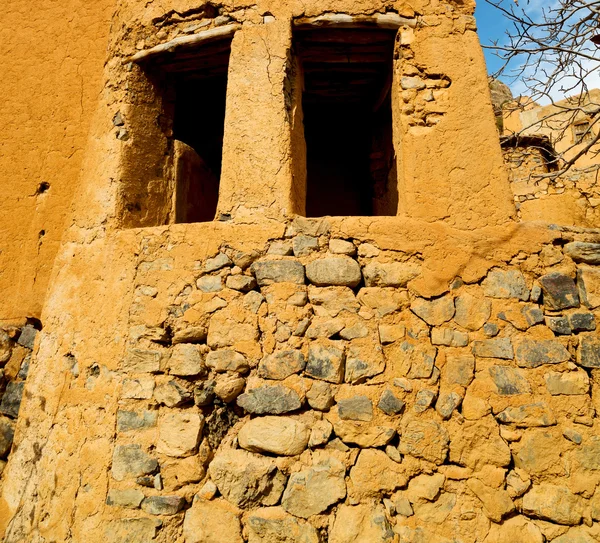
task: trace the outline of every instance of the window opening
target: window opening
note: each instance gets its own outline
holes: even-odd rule
[[[165,176],[171,187],[171,222],[182,223],[214,221],[218,202],[219,186],[221,171],[228,71],[231,48],[231,36],[222,39],[155,56],[145,68],[154,78],[162,81],[162,112],[159,118],[162,130],[169,138],[169,157],[165,167]]]
[[[580,121],[573,125],[574,130],[575,142],[577,143],[588,142],[592,141],[593,137],[593,133],[590,129],[590,121]]]
[[[395,30],[372,28],[299,28],[294,31],[294,47],[302,68],[304,83],[302,102],[307,163],[306,216],[313,217],[331,215],[396,215],[398,202],[396,171],[392,132],[392,111],[391,94]]]

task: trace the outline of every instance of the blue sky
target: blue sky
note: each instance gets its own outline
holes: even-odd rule
[[[482,45],[490,45],[492,41],[502,39],[508,27],[509,23],[500,11],[492,7],[483,0],[478,0],[475,14],[478,28],[479,37]],[[489,74],[493,73],[501,67],[502,63],[494,54],[493,52],[484,48],[485,56]]]

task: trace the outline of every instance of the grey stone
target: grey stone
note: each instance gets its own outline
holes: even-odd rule
[[[113,117],[112,121],[114,126],[124,126],[125,122],[123,117],[120,111],[118,111]]]
[[[557,317],[546,317],[545,320],[546,324],[555,334],[560,335],[571,335],[572,331],[568,318],[563,316]]]
[[[123,410],[119,409],[117,412],[117,432],[126,432],[136,430],[145,429],[156,426],[157,418],[157,413],[154,411],[149,411],[145,410],[141,412]]]
[[[199,386],[194,389],[194,404],[199,407],[203,407],[209,405],[214,401],[215,395],[215,391],[216,381],[212,380],[207,380]]]
[[[232,449],[218,452],[208,468],[211,478],[223,496],[230,502],[242,508],[264,505],[269,506],[278,503],[285,488],[286,478],[276,467],[272,460],[240,449]]]
[[[237,274],[239,275],[232,275],[227,278],[226,283],[227,288],[228,288],[242,292],[247,292],[251,291],[257,287],[257,283],[255,278],[247,275]]]
[[[334,383],[341,383],[344,377],[345,363],[344,350],[332,342],[326,343],[314,343],[310,345],[307,364],[305,370],[306,374],[315,378]]]
[[[10,359],[12,352],[12,347],[13,343],[8,334],[4,330],[0,329],[0,364],[4,364]]]
[[[564,250],[565,254],[572,258],[575,262],[596,265],[600,265],[600,243],[596,243],[575,241],[576,242],[571,242],[565,245]]]
[[[227,349],[221,349],[223,350],[211,351],[206,358],[206,365],[218,373],[230,372],[245,373],[249,371],[250,367],[248,362],[245,356],[235,351]]]
[[[541,427],[550,426],[556,424],[556,419],[549,406],[544,402],[538,402],[536,403],[528,404],[517,407],[508,407],[497,415],[497,420],[506,424],[513,424],[518,427]]]
[[[529,383],[520,370],[509,366],[500,366],[496,365],[489,368],[489,372],[499,395],[514,395],[530,393],[532,391]]]
[[[369,335],[369,329],[361,322],[359,322],[350,327],[346,327],[340,331],[340,336],[342,339],[349,340],[365,338]]]
[[[472,331],[477,331],[484,325],[491,315],[491,302],[483,297],[474,296],[468,293],[464,293],[455,298],[455,310],[454,320],[458,325]]]
[[[365,266],[363,271],[366,287],[394,287],[398,288],[405,287],[407,283],[419,275],[421,268],[418,264],[411,263],[391,262],[393,263],[371,262]]]
[[[345,469],[344,465],[335,458],[331,457],[307,469],[291,475],[282,499],[282,507],[288,512],[298,517],[305,518],[321,513],[346,496]]]
[[[537,303],[540,301],[542,294],[542,290],[540,285],[538,284],[534,284],[531,290],[530,299],[531,302]]]
[[[123,363],[123,370],[127,372],[144,373],[157,373],[162,370],[165,362],[168,358],[167,353],[163,351],[143,349],[130,349],[127,354]]]
[[[293,456],[301,454],[307,447],[310,435],[310,429],[302,422],[286,417],[265,416],[253,419],[247,422],[240,430],[238,434],[238,441],[241,448],[254,452],[263,453],[269,453],[281,456]]]
[[[324,445],[328,442],[331,437],[333,430],[333,426],[330,422],[324,419],[314,423],[311,428],[310,436],[308,444],[309,448],[313,448]]]
[[[8,455],[11,449],[13,443],[14,435],[14,423],[10,419],[4,418],[0,418],[0,458],[5,459]]]
[[[357,286],[361,282],[362,276],[360,267],[356,261],[349,257],[343,256],[334,256],[316,259],[306,266],[306,274],[309,281],[313,284],[319,286],[345,286],[353,288]]]
[[[200,278],[196,281],[197,288],[203,292],[208,293],[212,293],[221,291],[223,287],[222,280],[221,276],[212,276],[208,275]]]
[[[585,371],[581,370],[572,372],[551,372],[544,375],[547,389],[551,395],[575,395],[588,394],[590,385],[589,378]]]
[[[344,327],[344,322],[340,319],[329,319],[315,318],[305,333],[306,337],[310,339],[325,338],[329,338],[339,333]]]
[[[583,439],[582,435],[578,432],[575,430],[571,428],[565,428],[563,431],[563,436],[570,441],[578,445],[582,443]]]
[[[344,420],[371,421],[373,417],[373,409],[371,401],[366,396],[354,396],[354,397],[338,401],[338,411],[340,419]]]
[[[600,368],[600,339],[594,336],[584,336],[580,338],[577,354],[577,364],[585,368]]]
[[[175,515],[183,509],[186,503],[183,497],[172,495],[174,496],[151,496],[144,499],[141,505],[142,510],[149,514],[156,515],[167,515],[165,516]]]
[[[401,86],[403,90],[421,90],[426,88],[426,85],[422,78],[416,76],[412,77],[406,76],[401,77]]]
[[[380,504],[361,504],[359,505],[341,505],[338,510],[330,532],[328,543],[391,543],[397,540],[391,525],[387,518],[384,507]],[[417,539],[401,539],[397,541],[412,541],[416,543]]]
[[[523,339],[518,344],[516,350],[516,362],[519,367],[528,368],[534,368],[546,364],[556,364],[570,360],[570,355],[566,348],[557,340],[543,340]]]
[[[522,308],[522,313],[525,318],[528,325],[533,326],[540,324],[544,322],[544,314],[542,310],[536,305],[527,305]]]
[[[488,338],[492,338],[497,336],[499,332],[499,328],[497,324],[493,323],[486,323],[483,328],[484,328],[484,333]]]
[[[285,513],[283,509],[278,507],[260,509],[253,511],[249,516],[247,521],[248,533],[248,543],[320,543],[321,540],[317,531],[311,524],[302,521],[291,515]]]
[[[193,398],[192,393],[185,389],[176,380],[172,380],[168,382],[157,386],[154,391],[154,396],[157,402],[171,408],[181,406],[192,402]]]
[[[318,239],[314,237],[310,236],[302,235],[298,235],[293,240],[293,252],[296,257],[306,256],[319,249]]]
[[[412,409],[417,413],[421,413],[425,411],[432,406],[434,401],[436,397],[436,394],[433,390],[423,389],[418,392],[416,396],[415,403]]]
[[[581,498],[571,493],[568,488],[550,484],[540,484],[534,486],[524,495],[522,505],[523,513],[529,516],[543,519],[560,524],[567,525],[576,525],[581,521],[583,514],[583,504]]]
[[[23,394],[25,382],[12,381],[8,383],[0,404],[0,413],[12,418],[17,418],[19,412]]]
[[[584,470],[591,470],[596,471],[600,470],[600,436],[594,435],[587,439],[585,444],[580,449],[577,453],[576,458],[577,461]]]
[[[381,374],[385,369],[385,362],[381,347],[375,344],[350,344],[347,350],[345,366],[345,382],[355,384],[364,382],[368,378]]]
[[[589,309],[594,309],[600,306],[600,271],[597,267],[587,266],[579,266],[577,273],[577,284],[579,289],[581,300]]]
[[[131,508],[139,508],[145,497],[143,493],[137,489],[126,489],[122,490],[118,489],[111,489],[108,493],[106,501],[106,505],[113,506]]]
[[[225,253],[220,253],[213,258],[207,259],[205,266],[205,272],[209,273],[212,272],[217,271],[225,267],[233,265],[232,261]]]
[[[25,325],[21,330],[17,343],[31,350],[34,346],[36,335],[37,337],[38,330],[31,325]]]
[[[514,359],[514,353],[511,338],[497,338],[495,339],[491,339],[479,341],[474,341],[472,351],[476,357],[484,358]]]
[[[311,408],[321,411],[324,411],[330,408],[334,403],[333,393],[332,392],[331,387],[328,383],[321,381],[314,381],[310,389],[306,394],[307,400]]]
[[[392,391],[388,389],[383,392],[378,403],[378,408],[386,414],[390,416],[396,415],[402,412],[406,404],[400,399],[396,397]]]
[[[143,451],[140,445],[136,444],[129,444],[127,445],[119,445],[115,447],[112,460],[112,467],[111,472],[114,479],[118,481],[122,481],[126,478],[134,478],[155,472],[158,468],[158,463],[156,459],[151,457]]]
[[[303,371],[306,365],[306,359],[300,350],[286,350],[280,351],[264,357],[259,364],[258,371],[259,376],[266,379],[279,380],[283,380],[292,375]]]
[[[504,270],[496,268],[490,271],[482,283],[485,295],[490,297],[503,299],[516,298],[526,302],[530,296],[530,292],[526,284],[525,278],[521,272],[516,270]]]
[[[580,305],[578,290],[572,278],[563,274],[555,272],[544,276],[539,279],[543,292],[543,299],[545,307],[554,310],[559,310],[577,307]]]
[[[255,262],[252,264],[251,269],[255,276],[259,286],[267,286],[274,283],[289,282],[297,284],[304,284],[305,278],[304,266],[300,262],[293,260],[264,260],[266,261]]]
[[[461,404],[462,400],[461,396],[455,392],[442,392],[439,396],[435,406],[436,411],[444,420],[449,419],[454,411]]]
[[[419,420],[411,420],[402,431],[399,447],[398,448],[401,454],[422,458],[437,465],[443,464],[447,457],[449,448],[449,435],[446,429],[435,421]]]
[[[428,324],[432,326],[438,326],[448,321],[453,317],[455,312],[454,301],[451,296],[444,296],[444,297],[430,301],[422,299],[418,299],[411,303],[410,309],[414,313]]]
[[[121,397],[125,399],[148,399],[152,398],[153,393],[155,386],[155,381],[153,376],[140,376],[135,379],[124,379],[122,388]]]
[[[248,412],[255,414],[281,414],[293,411],[299,409],[302,403],[296,391],[281,385],[264,385],[241,394],[237,399],[237,404]]]
[[[574,332],[588,331],[592,331],[596,330],[596,325],[595,318],[593,313],[574,313],[569,316],[569,320],[571,327]]]
[[[254,314],[257,314],[262,304],[265,300],[261,293],[254,291],[249,291],[244,297],[244,307],[246,308]]]
[[[437,354],[436,348],[426,344],[416,344],[407,341],[400,343],[400,350],[406,359],[406,363],[410,364],[408,372],[406,376],[411,379],[428,379],[432,374]]]

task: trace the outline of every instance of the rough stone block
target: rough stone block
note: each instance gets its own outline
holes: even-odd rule
[[[378,403],[378,408],[386,414],[390,416],[396,415],[402,412],[405,406],[405,402],[395,396],[391,390],[385,390],[382,394]]]
[[[323,343],[314,343],[309,346],[308,359],[305,370],[306,374],[314,378],[319,379],[333,383],[341,383],[344,377],[345,365],[345,358],[342,344],[331,342],[325,342]]]
[[[266,379],[279,380],[283,380],[292,375],[303,371],[306,365],[306,359],[300,350],[286,350],[280,351],[264,357],[259,364],[258,371],[259,376]]]
[[[485,358],[492,358],[505,359],[509,360],[514,358],[514,353],[511,338],[497,338],[495,339],[491,339],[479,341],[474,341],[472,351],[476,357]]]
[[[240,430],[238,438],[239,446],[252,452],[265,453],[287,456],[299,455],[306,449],[311,432],[305,424],[287,417],[279,417],[267,416],[250,420]]]
[[[2,401],[0,403],[0,413],[12,418],[17,418],[19,413],[22,398],[25,385],[24,381],[12,381],[7,384],[6,389],[2,397]]]
[[[249,364],[245,356],[235,351],[227,349],[212,351],[206,356],[206,365],[214,371],[220,373],[230,372],[245,373],[250,369]]]
[[[153,473],[158,467],[158,462],[143,451],[140,445],[136,444],[131,444],[127,445],[120,445],[116,446],[113,454],[111,472],[114,479],[118,481],[122,481],[126,478],[133,478]]]
[[[577,274],[577,283],[581,301],[590,309],[594,309],[600,307],[600,269],[588,266],[579,266]]]
[[[526,394],[531,392],[530,384],[519,369],[508,366],[504,366],[494,365],[489,368],[489,372],[496,388],[498,394],[505,396],[511,395]]]
[[[354,396],[354,397],[338,401],[338,413],[341,420],[352,420],[370,422],[373,417],[373,407],[371,402],[366,396]]]
[[[420,265],[412,263],[406,263],[394,262],[390,263],[372,262],[365,266],[363,272],[366,287],[394,287],[398,288],[405,287],[407,283],[418,276],[421,271]]]
[[[455,312],[454,299],[450,296],[443,296],[445,297],[430,301],[422,299],[418,299],[411,304],[410,309],[414,313],[428,324],[432,326],[438,326],[449,321],[453,317]]]
[[[111,489],[108,493],[106,501],[106,505],[113,506],[131,508],[139,508],[145,497],[143,493],[137,489],[126,489],[122,490],[118,489]]]
[[[300,262],[293,260],[266,260],[258,262],[253,262],[251,269],[255,276],[259,286],[267,286],[274,283],[289,282],[297,284],[304,284],[305,280],[305,274],[304,267]]]
[[[447,430],[435,421],[417,420],[412,420],[403,428],[399,447],[399,451],[403,454],[425,459],[440,466],[445,460],[448,454],[449,446],[449,436]]]
[[[551,484],[539,484],[532,487],[530,491],[525,494],[523,498],[523,512],[529,516],[546,520],[564,525],[576,525],[581,521],[583,514],[583,503],[579,497],[571,493],[568,488]]]
[[[585,371],[580,370],[580,371],[560,373],[561,372],[551,372],[544,375],[546,386],[551,395],[572,395],[587,394],[590,386],[589,377]]]
[[[141,412],[122,410],[117,410],[117,432],[125,432],[150,428],[156,426],[157,416],[156,412],[145,410]]]
[[[302,403],[297,392],[282,385],[264,385],[246,392],[237,398],[237,404],[250,413],[257,414],[282,414],[297,410],[301,407]]]
[[[534,368],[546,364],[556,364],[570,360],[570,354],[566,348],[557,340],[541,340],[523,339],[518,342],[516,349],[516,362],[519,367],[526,368]]]
[[[157,515],[164,515],[168,516],[176,514],[184,508],[185,504],[185,498],[178,496],[151,496],[146,498],[145,498],[141,505],[142,510],[148,514]]]
[[[545,275],[539,279],[543,292],[543,296],[544,306],[553,310],[561,310],[575,307],[579,307],[580,302],[577,288],[572,278],[566,275],[557,272]]]
[[[339,421],[334,424],[335,434],[345,443],[349,445],[355,445],[362,448],[379,447],[384,446],[390,442],[396,434],[395,429],[387,426],[374,426],[368,423],[351,421]]]
[[[487,321],[491,314],[491,302],[482,296],[475,296],[469,293],[462,293],[455,300],[455,310],[454,321],[460,326],[472,331],[478,331]]]
[[[199,346],[193,344],[183,343],[175,345],[172,349],[169,361],[169,373],[178,376],[189,377],[202,376],[206,374],[203,357]]]
[[[496,418],[502,423],[509,424],[513,424],[518,427],[542,427],[556,425],[556,419],[549,406],[544,402],[538,402],[536,403],[528,404],[517,407],[509,407],[498,414]]]
[[[577,354],[577,364],[585,368],[600,368],[600,339],[594,336],[581,336]]]
[[[394,532],[385,514],[385,508],[381,505],[366,505],[343,505],[339,507],[335,520],[332,527],[329,539],[329,543],[349,543],[353,542],[386,543],[391,543],[394,538]]]
[[[224,500],[207,501],[200,499],[195,499],[191,508],[186,511],[183,527],[183,534],[186,543],[243,543],[239,513],[229,504]]]
[[[494,298],[506,299],[515,298],[525,301],[529,300],[530,293],[523,275],[520,271],[514,270],[504,270],[496,268],[490,271],[482,284],[485,295]]]
[[[264,508],[253,511],[248,517],[247,523],[248,529],[248,543],[320,543],[321,540],[317,531],[312,525],[286,513],[281,507],[273,507],[271,508]]]
[[[204,425],[204,417],[198,413],[178,412],[174,412],[167,414],[161,418],[159,425],[159,438],[157,446],[157,451],[168,456],[179,457],[186,457],[194,454],[197,450]]]
[[[600,243],[595,243],[575,241],[566,244],[564,248],[565,254],[572,258],[575,262],[596,265],[600,265]]]
[[[361,282],[362,278],[360,267],[356,261],[349,257],[342,256],[332,257],[318,258],[306,266],[306,274],[309,281],[316,286],[346,286],[352,288],[356,287]]]

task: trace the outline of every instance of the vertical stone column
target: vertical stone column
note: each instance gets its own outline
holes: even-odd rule
[[[472,229],[505,223],[514,215],[514,207],[496,130],[483,55],[471,18],[452,19],[444,17],[430,21],[414,30],[408,29],[400,31],[400,57],[395,68],[395,143],[398,157],[399,179],[399,214],[433,222],[442,220],[459,228]]]
[[[302,213],[304,207],[302,191],[294,198],[291,127],[294,123],[294,115],[301,114],[294,109],[289,76],[290,69],[291,27],[289,20],[279,20],[260,26],[247,26],[237,33],[233,41],[230,63],[223,154],[223,163],[219,201],[218,216],[229,215],[236,217],[248,215],[259,215],[275,219],[281,218],[291,213]],[[305,181],[299,178],[298,183],[302,187]]]

